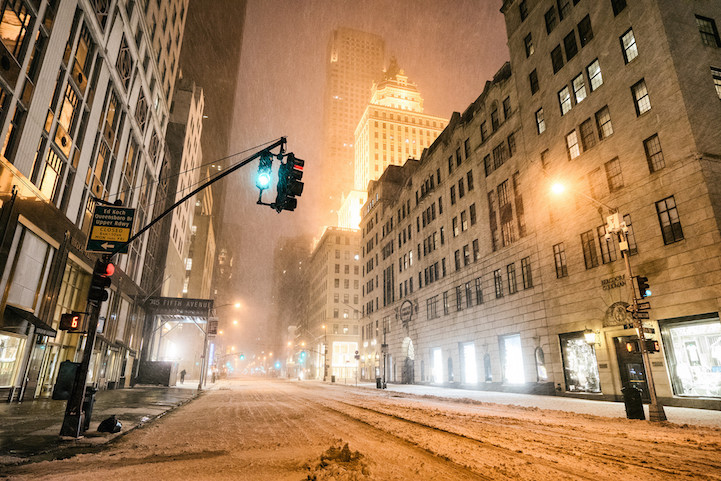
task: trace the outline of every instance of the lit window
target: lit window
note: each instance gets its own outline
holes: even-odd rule
[[[645,79],[641,79],[638,83],[634,84],[631,88],[635,104],[636,111],[638,116],[646,112],[651,109],[651,106],[648,91],[645,83]]]
[[[586,90],[585,86],[584,77],[582,73],[577,76],[577,77],[573,79],[573,87],[575,98],[577,104],[584,100],[586,97]]]
[[[570,90],[568,86],[564,86],[562,90],[558,92],[558,96],[560,105],[561,115],[563,116],[572,109],[572,105],[571,101]]]
[[[544,117],[543,108],[538,109],[536,112],[537,131],[539,135],[540,134],[543,133],[546,129],[546,127]]]
[[[634,34],[632,29],[630,29],[620,37],[620,41],[622,46],[625,63],[629,63],[633,60],[638,56],[638,51]]]
[[[567,144],[567,149],[570,161],[580,155],[580,150],[578,142],[578,137],[575,129],[568,134],[566,138]]]
[[[613,129],[611,121],[610,114],[608,107],[605,106],[595,114],[595,116],[599,134],[599,139],[602,140],[608,137],[613,134]]]
[[[599,62],[596,58],[587,68],[587,72],[590,83],[590,88],[592,92],[594,91],[603,84],[603,80]]]
[[[718,95],[719,99],[721,99],[721,69],[713,67],[711,67],[711,71],[713,80],[717,95]]]

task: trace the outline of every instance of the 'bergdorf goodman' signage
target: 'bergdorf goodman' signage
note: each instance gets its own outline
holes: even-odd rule
[[[601,285],[604,290],[610,290],[616,288],[622,287],[626,285],[625,274],[617,276],[601,280]]]

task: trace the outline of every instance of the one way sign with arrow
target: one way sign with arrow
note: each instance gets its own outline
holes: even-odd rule
[[[101,205],[96,205],[87,244],[86,251],[91,252],[109,253],[114,251],[119,245],[127,242],[131,235],[134,218],[135,209],[115,206]],[[118,253],[128,253],[127,244]]]

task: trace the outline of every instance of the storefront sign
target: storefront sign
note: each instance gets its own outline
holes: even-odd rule
[[[622,287],[626,285],[625,274],[622,275],[600,280],[603,290],[609,290]]]
[[[172,315],[191,316],[206,317],[211,309],[213,308],[214,300],[210,299],[166,298],[168,297],[150,297],[146,304],[146,310],[154,315]]]

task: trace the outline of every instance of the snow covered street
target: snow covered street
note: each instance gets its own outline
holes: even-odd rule
[[[416,480],[515,479],[538,480],[577,479],[612,480],[721,479],[721,428],[647,422],[463,400],[457,401],[315,383],[252,380],[226,382],[158,420],[121,437],[99,453],[78,455],[72,458],[11,467],[3,475],[11,479],[109,479],[176,480],[180,479],[315,480]]]

